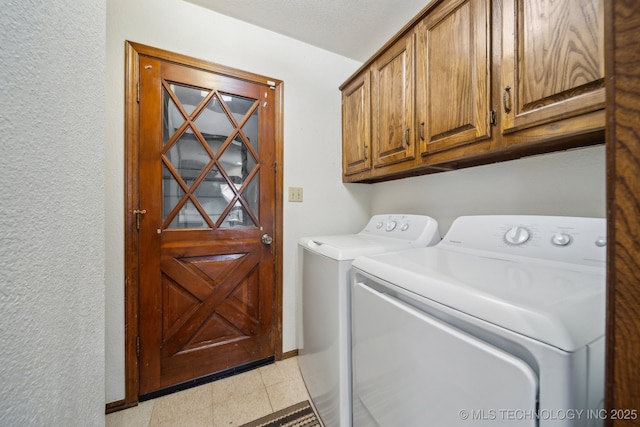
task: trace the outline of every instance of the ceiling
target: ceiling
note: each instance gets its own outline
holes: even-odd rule
[[[185,0],[217,12],[284,35],[360,62],[365,62],[370,57],[424,8],[432,0],[260,0]]]

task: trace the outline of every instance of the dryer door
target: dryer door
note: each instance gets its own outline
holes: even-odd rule
[[[470,335],[454,328],[388,295],[380,293],[359,282],[353,287],[353,408],[354,426],[410,426],[501,425],[536,426],[535,414],[538,385],[537,376],[525,362]]]

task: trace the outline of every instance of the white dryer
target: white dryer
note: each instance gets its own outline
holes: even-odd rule
[[[431,245],[440,241],[437,222],[431,217],[420,215],[394,215],[374,215],[362,231],[356,234],[309,237],[301,238],[299,242],[303,275],[302,284],[302,340],[299,346],[299,365],[306,386],[325,427],[347,427],[351,425],[350,315],[350,281],[351,263],[356,256]]]
[[[605,219],[529,216],[469,216],[458,218],[440,243],[433,247],[359,257],[353,263],[352,300],[353,426],[420,426],[601,426],[604,388],[605,276]]]

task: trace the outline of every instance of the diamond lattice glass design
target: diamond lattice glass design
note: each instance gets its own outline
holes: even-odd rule
[[[165,82],[163,96],[164,105],[163,130],[163,228],[256,227],[259,214],[258,100],[246,98],[210,90],[202,90]]]

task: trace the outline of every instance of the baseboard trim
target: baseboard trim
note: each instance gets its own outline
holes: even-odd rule
[[[127,403],[126,400],[122,399],[123,400],[120,400],[108,403],[105,406],[105,414],[108,414],[122,410],[137,406],[138,402]]]
[[[280,360],[284,360],[289,358],[298,356],[298,349],[295,349],[282,354],[282,359]]]

